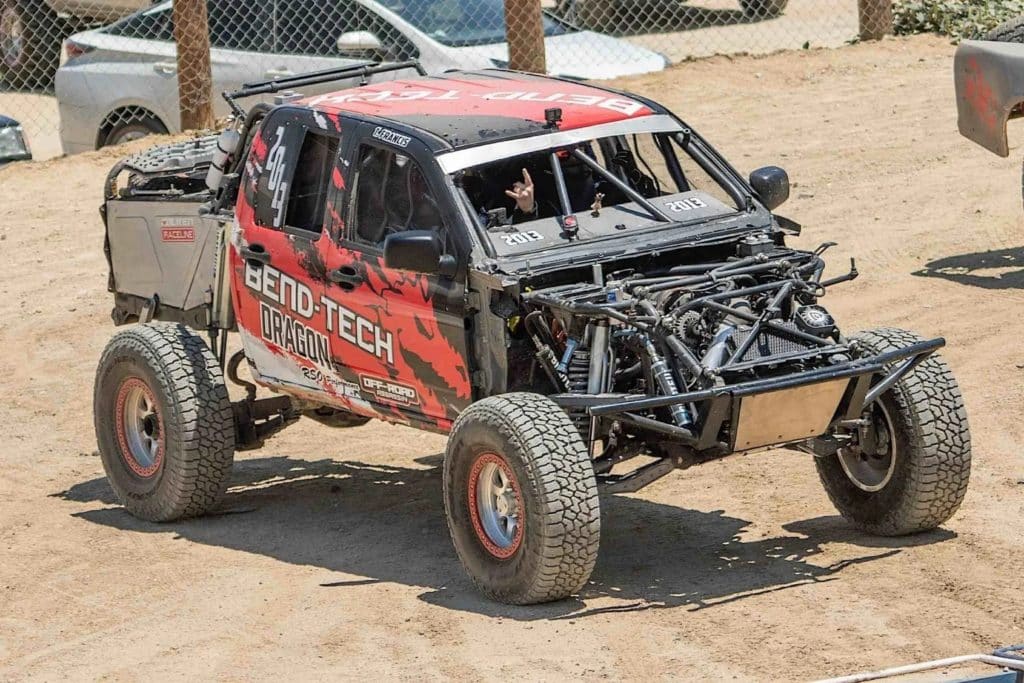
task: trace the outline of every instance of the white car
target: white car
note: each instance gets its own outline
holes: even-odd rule
[[[430,74],[446,70],[503,67],[507,65],[503,0],[464,2],[445,0],[220,0],[208,3],[214,90],[218,93],[247,83],[374,60],[418,59]],[[57,72],[56,89],[60,109],[62,149],[69,154],[127,141],[150,133],[179,131],[177,67],[170,2],[162,2],[106,27],[77,34],[66,40],[67,61]],[[602,79],[661,70],[669,63],[662,55],[615,38],[574,28],[546,13],[544,21],[548,73],[575,79]],[[216,114],[227,114],[226,104],[215,97]],[[303,89],[304,94],[318,94],[315,89]]]

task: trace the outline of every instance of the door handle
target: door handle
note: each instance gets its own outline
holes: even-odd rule
[[[272,257],[266,251],[262,245],[257,244],[253,244],[240,249],[240,254],[244,260],[254,265],[258,264],[262,266],[270,263]]]
[[[265,73],[266,76],[273,79],[293,76],[294,74],[293,70],[281,68],[283,69],[268,69]]]
[[[174,75],[177,71],[177,64],[170,62],[158,62],[153,64],[153,70],[157,73],[165,75]]]
[[[331,282],[339,285],[342,289],[347,291],[353,289],[364,282],[364,276],[351,267],[345,266],[329,272],[328,277]]]

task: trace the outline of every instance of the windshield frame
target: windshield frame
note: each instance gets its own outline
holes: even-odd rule
[[[730,197],[734,205],[728,213],[682,220],[671,219],[656,207],[646,206],[634,197],[632,203],[652,221],[631,234],[645,243],[677,243],[678,239],[664,240],[670,232],[674,238],[681,228],[687,235],[680,236],[683,242],[701,241],[717,233],[728,232],[733,223],[744,232],[772,226],[772,215],[757,200],[748,184],[730,164],[700,136],[674,115],[662,114],[528,137],[490,143],[439,154],[435,158],[457,195],[488,257],[510,262],[523,261],[529,264],[571,251],[599,249],[610,241],[621,240],[622,235],[593,235],[584,240],[567,240],[516,254],[499,254],[493,242],[494,233],[490,232],[455,179],[459,171],[532,153],[550,152],[605,138],[630,136],[636,134],[664,135],[677,144],[672,149],[673,157],[680,152],[687,155]],[[709,230],[698,233],[685,229],[705,225]],[[558,220],[581,214],[576,212],[559,216]]]

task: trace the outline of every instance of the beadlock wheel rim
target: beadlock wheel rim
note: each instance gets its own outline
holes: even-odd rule
[[[163,423],[155,397],[147,384],[139,378],[129,378],[123,382],[119,390],[115,407],[116,429],[122,457],[125,463],[133,473],[142,478],[149,478],[156,474],[163,462],[165,441]]]
[[[894,473],[898,455],[895,440],[893,422],[888,410],[882,401],[878,399],[869,409],[865,416],[874,421],[873,428],[876,434],[874,448],[864,449],[860,444],[856,447],[840,449],[838,456],[843,470],[850,481],[858,488],[864,491],[873,493],[882,490],[891,480]]]
[[[507,559],[514,555],[521,545],[523,536],[523,506],[521,493],[515,476],[506,461],[495,453],[485,453],[478,456],[471,470],[468,483],[468,507],[477,538],[489,553],[499,559]]]

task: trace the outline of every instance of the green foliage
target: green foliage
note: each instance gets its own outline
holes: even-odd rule
[[[893,8],[894,33],[898,35],[921,33],[936,33],[952,37],[957,40],[981,38],[989,31],[1002,22],[1024,15],[1024,0],[895,0]]]

